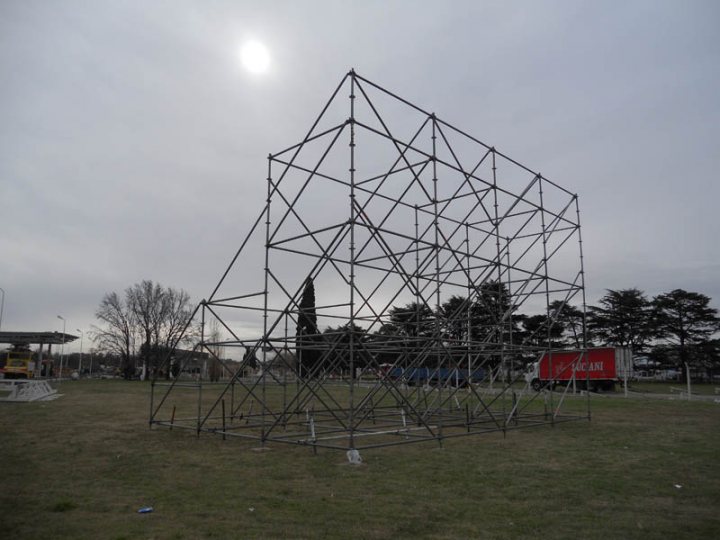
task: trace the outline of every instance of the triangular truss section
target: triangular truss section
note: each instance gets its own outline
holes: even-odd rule
[[[251,229],[208,298],[199,305],[195,318],[201,328],[201,339],[192,351],[173,351],[153,380],[149,424],[259,440],[350,450],[429,441],[589,418],[589,400],[565,391],[533,390],[523,376],[523,365],[548,353],[553,325],[570,302],[585,306],[578,196],[434,115],[351,71],[345,75],[302,141],[269,156],[265,201]],[[518,310],[546,315],[546,337],[517,333]],[[243,360],[232,365],[222,358],[224,350]]]

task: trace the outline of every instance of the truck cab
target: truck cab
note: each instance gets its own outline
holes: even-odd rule
[[[541,389],[542,385],[539,378],[539,362],[536,361],[529,363],[524,374],[525,381],[536,391],[538,391]]]
[[[29,347],[19,346],[15,346],[2,354],[4,362],[3,361],[2,371],[6,379],[17,379],[32,378],[34,374],[34,370],[35,364],[33,360],[33,354]]]

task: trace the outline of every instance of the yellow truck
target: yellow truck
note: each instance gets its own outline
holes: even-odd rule
[[[0,370],[4,375],[4,379],[28,379],[42,375],[36,372],[35,367],[36,367],[35,356],[28,346],[22,346],[15,345],[12,349],[5,351],[2,355],[3,364]],[[51,363],[47,360],[42,363],[41,370],[46,372],[42,374],[46,376],[51,367]]]

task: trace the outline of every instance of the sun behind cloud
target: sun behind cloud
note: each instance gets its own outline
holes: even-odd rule
[[[265,73],[269,68],[271,60],[269,51],[263,43],[255,40],[251,40],[242,45],[240,49],[240,59],[243,67],[252,73],[257,74]]]

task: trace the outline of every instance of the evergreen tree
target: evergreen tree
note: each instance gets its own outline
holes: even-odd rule
[[[385,350],[377,355],[377,361],[381,363],[394,363],[403,358],[402,365],[415,365],[421,350],[425,347],[427,340],[432,339],[435,329],[435,314],[424,302],[412,302],[402,306],[392,306],[389,311],[389,320],[385,322],[379,331],[371,338],[375,347],[379,345]]]
[[[713,339],[704,341],[693,346],[691,350],[691,355],[696,366],[705,370],[708,380],[712,381],[714,374],[720,367],[720,339]]]
[[[309,276],[305,282],[304,287],[298,309],[298,319],[296,329],[296,352],[300,365],[301,372],[303,376],[307,376],[316,372],[316,367],[321,357],[322,352],[319,346],[322,339],[318,332],[317,323],[317,318],[315,308],[315,292],[313,279]]]
[[[389,310],[390,320],[385,326],[385,333],[391,332],[397,335],[414,338],[415,337],[430,337],[434,330],[434,315],[432,311],[425,303],[419,302],[411,302],[402,307],[394,306]]]
[[[509,339],[508,335],[512,327],[513,331],[517,331],[514,324],[512,300],[505,284],[496,280],[490,280],[477,287],[472,309],[472,325],[471,336],[472,340],[498,344]]]
[[[440,317],[443,336],[444,338],[459,341],[465,339],[468,333],[468,318],[470,318],[470,325],[472,328],[473,310],[473,304],[464,297],[453,295],[438,308],[438,316]]]
[[[684,364],[703,365],[702,359],[712,358],[712,336],[720,330],[720,320],[717,315],[717,310],[709,306],[710,298],[700,293],[690,292],[680,289],[676,289],[670,292],[656,296],[652,301],[656,332],[656,336],[676,349],[678,361],[678,368],[684,373]]]
[[[255,354],[251,347],[246,347],[245,354],[244,352],[243,360],[245,363],[245,367],[254,370],[258,369],[259,363]]]
[[[559,300],[551,302],[549,306],[550,317],[555,321],[555,324],[559,329],[564,342],[571,347],[580,348],[583,344],[583,312],[576,307]]]
[[[435,310],[439,321],[442,339],[447,342],[446,347],[458,346],[462,347],[469,346],[479,353],[486,355],[487,366],[495,366],[502,360],[501,347],[511,341],[511,333],[518,333],[514,340],[519,339],[518,316],[513,315],[512,299],[504,283],[492,280],[479,285],[470,299],[460,296],[452,296]]]
[[[464,340],[468,337],[468,321],[470,328],[470,340],[475,341],[488,341],[492,343],[498,343],[503,339],[508,342],[510,329],[514,332],[519,332],[516,324],[520,318],[512,314],[514,310],[511,306],[511,298],[504,283],[499,285],[497,281],[489,281],[478,287],[476,296],[470,301],[465,297],[455,295],[451,297],[438,308],[437,315],[440,320],[441,329],[444,339]]]
[[[594,339],[603,344],[631,348],[636,352],[642,351],[646,347],[654,332],[653,330],[651,306],[644,293],[637,288],[617,290],[607,290],[606,294],[601,298],[597,307],[591,306],[589,312],[589,328]]]
[[[527,345],[545,348],[561,348],[563,345],[562,338],[564,329],[562,325],[556,322],[545,314],[527,315],[524,314],[516,316],[522,327],[517,334],[520,342]]]
[[[367,333],[365,329],[355,324],[348,323],[335,327],[328,327],[323,332],[323,337],[327,344],[326,348],[330,351],[329,356],[333,361],[328,361],[328,367],[334,371],[341,370],[341,371],[350,370],[351,377],[355,376],[354,370],[358,368],[362,369],[372,364],[373,360],[365,345],[367,342]],[[350,343],[352,339],[353,345],[353,360],[351,366],[350,355]]]

